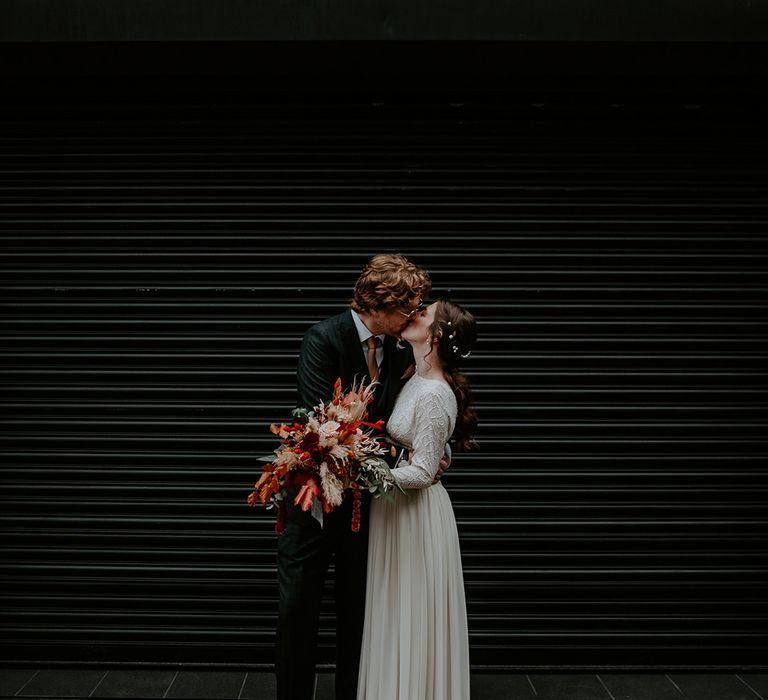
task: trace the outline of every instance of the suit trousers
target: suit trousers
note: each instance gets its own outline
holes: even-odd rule
[[[334,583],[336,626],[336,663],[335,700],[355,700],[356,696],[364,620],[370,499],[369,494],[363,492],[361,504],[361,527],[357,534],[351,530],[352,498],[348,498],[331,513],[324,515],[323,528],[308,512],[304,512],[288,498],[286,505],[286,531],[278,540],[279,609],[276,650],[277,700],[312,700],[313,693],[321,600],[330,563],[335,565]]]

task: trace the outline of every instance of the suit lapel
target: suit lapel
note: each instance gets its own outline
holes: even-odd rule
[[[376,405],[379,417],[389,417],[402,384],[400,380],[401,369],[398,361],[400,352],[396,347],[396,339],[390,336],[386,336],[384,346],[384,358],[381,369],[381,381],[380,394],[377,398]]]
[[[351,383],[352,378],[357,374],[358,377],[367,376],[367,365],[365,361],[359,336],[352,315],[351,310],[347,310],[342,316],[341,331],[342,336],[341,341],[343,352],[348,369],[348,375]]]

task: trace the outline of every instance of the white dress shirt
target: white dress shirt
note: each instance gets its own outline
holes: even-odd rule
[[[367,363],[367,352],[368,354],[367,342],[368,338],[374,335],[366,326],[356,311],[351,309],[352,316],[360,339],[362,352]],[[384,333],[376,336],[380,341],[376,349],[376,358],[377,366],[381,367],[384,357]]]

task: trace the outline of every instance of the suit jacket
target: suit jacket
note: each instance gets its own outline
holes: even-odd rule
[[[350,308],[342,313],[319,322],[312,326],[303,336],[297,371],[298,406],[310,409],[322,401],[327,402],[332,396],[336,378],[341,378],[343,390],[349,389],[355,379],[366,378],[366,382],[370,381],[366,361]],[[381,419],[388,420],[399,392],[406,380],[402,376],[414,360],[410,345],[401,350],[396,348],[397,340],[385,335],[383,360],[379,370],[379,384],[374,391],[374,401],[369,407],[369,420],[374,421]]]

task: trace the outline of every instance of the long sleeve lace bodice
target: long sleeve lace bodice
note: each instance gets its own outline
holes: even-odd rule
[[[444,381],[425,379],[416,374],[405,385],[399,395],[387,426],[388,431],[392,438],[413,450],[411,461],[402,460],[392,472],[394,477],[403,488],[426,488],[432,485],[448,440],[454,429],[457,412],[456,398],[452,390]]]

